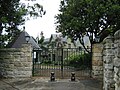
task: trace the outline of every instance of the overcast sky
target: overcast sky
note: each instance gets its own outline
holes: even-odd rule
[[[36,0],[36,2],[37,2],[42,5],[43,5],[44,10],[46,10],[46,13],[42,18],[38,18],[33,20],[26,21],[25,26],[25,31],[26,31],[32,36],[36,38],[40,33],[42,30],[46,39],[47,38],[50,37],[51,34],[55,34],[55,26],[54,22],[55,24],[55,20],[54,16],[59,13],[58,8],[59,10],[60,0]],[[25,2],[26,3],[30,1],[25,0],[21,0],[21,2]]]

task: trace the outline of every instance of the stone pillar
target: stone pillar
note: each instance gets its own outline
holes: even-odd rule
[[[100,79],[104,78],[103,77],[103,64],[102,55],[103,45],[99,43],[95,43],[97,44],[94,44],[92,49],[93,49],[92,63],[92,77]]]
[[[20,78],[27,77],[31,77],[32,75],[32,49],[30,44],[23,44],[22,48],[11,48],[1,49],[0,52],[0,77],[9,78],[18,78],[22,77]]]
[[[19,58],[18,54],[19,55],[18,51],[19,53],[20,51],[21,50],[12,48],[8,49],[9,48],[5,49],[0,49],[0,79],[2,77],[6,78],[10,77],[8,78],[14,78],[14,59],[17,58]],[[17,53],[17,55],[14,54]],[[15,55],[15,58],[14,57]]]
[[[111,36],[106,37],[103,41],[103,63],[104,61],[103,66],[104,69],[103,82],[104,80],[103,85],[103,90],[114,90],[114,79],[113,81],[114,73],[113,66],[114,52],[114,46],[113,37]]]
[[[28,44],[23,44],[21,49],[20,50],[19,58],[15,58],[14,63],[14,69],[15,67],[14,72],[15,77],[19,77],[17,78],[22,77],[31,77],[32,75],[32,49],[31,44],[27,43]]]
[[[115,86],[115,90],[120,90],[120,30],[116,32],[114,36],[115,36],[115,43],[114,47],[115,45],[115,51],[114,49],[115,53],[114,64],[114,74]]]

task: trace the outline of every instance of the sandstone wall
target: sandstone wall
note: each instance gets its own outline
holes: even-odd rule
[[[103,79],[104,83],[103,81],[104,86],[103,89],[106,90],[114,90],[114,79],[113,81],[114,75],[113,65],[114,53],[114,42],[113,41],[114,37],[110,36],[108,36],[108,37],[104,39],[103,44],[104,45],[103,52],[103,61],[104,61],[103,65],[104,71]]]
[[[92,71],[93,74],[92,75],[93,77],[102,78],[103,78],[103,90],[120,90],[120,30],[118,31],[114,34],[114,36],[109,35],[109,36],[104,39],[102,43],[94,44],[93,46],[93,50],[92,65],[93,70]]]
[[[31,77],[32,75],[32,49],[30,44],[23,44],[22,48],[17,49],[13,48],[1,49],[0,52],[0,77],[11,78],[27,77]]]
[[[103,77],[103,61],[102,57],[103,45],[98,43],[93,45],[93,50],[92,63],[92,77],[102,79]]]
[[[104,81],[103,88],[105,90],[120,90],[120,30],[118,31],[113,35],[115,36],[108,36],[108,37],[104,39],[103,44],[103,48],[104,46],[103,51],[103,62],[104,60],[103,66],[104,70],[103,81]]]
[[[114,36],[114,40],[115,38],[114,43],[114,49],[115,47],[114,54],[115,56],[113,60],[114,70],[114,76],[115,86],[115,90],[120,90],[120,30],[116,32]]]

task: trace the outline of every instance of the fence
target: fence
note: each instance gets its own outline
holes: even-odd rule
[[[33,76],[49,77],[51,72],[55,72],[55,76],[58,78],[66,78],[70,77],[72,72],[75,72],[76,77],[86,77],[90,76],[91,71],[90,69],[91,63],[91,59],[90,55],[86,52],[85,51],[85,50],[81,48],[82,49],[74,48],[48,48],[44,50],[35,50],[34,48],[33,53]]]

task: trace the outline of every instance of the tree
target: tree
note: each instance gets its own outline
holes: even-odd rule
[[[120,29],[120,0],[62,0],[60,6],[60,13],[56,15],[56,16],[57,32],[61,32],[64,36],[66,35],[70,37],[73,40],[77,40],[78,38],[80,42],[87,51],[88,51],[84,45],[83,40],[84,35],[86,35],[88,36],[91,43],[91,53],[92,51],[92,45],[94,41],[94,38],[105,31],[110,32],[107,34],[113,33],[118,30]]]
[[[44,14],[43,7],[37,3],[36,2],[33,6],[27,5],[28,6],[24,5],[26,4],[20,3],[20,0],[0,0],[0,48],[4,47],[5,46],[10,42],[20,33],[20,29],[18,28],[19,26],[24,24],[26,19],[27,18],[32,17],[36,17],[40,16],[40,17]],[[28,17],[25,17],[26,16]]]
[[[46,46],[45,48],[46,42],[45,44],[45,39],[43,31],[41,31],[40,35],[40,39],[39,36],[36,38],[39,45],[42,50],[47,50]]]
[[[40,39],[38,40],[38,44],[43,44],[44,42],[44,38],[45,38],[43,34],[44,34],[42,30],[40,34]]]

